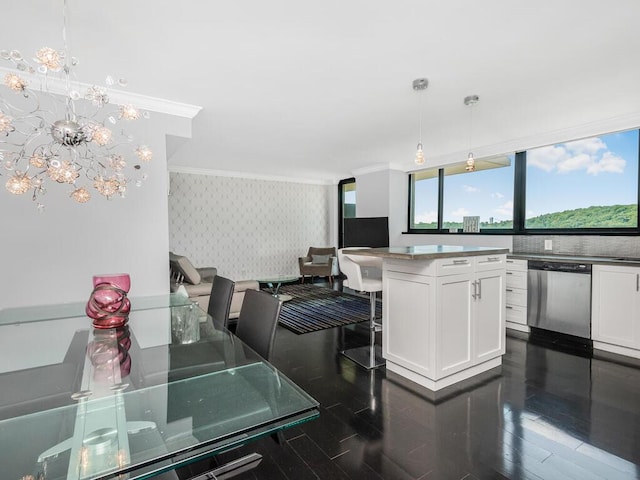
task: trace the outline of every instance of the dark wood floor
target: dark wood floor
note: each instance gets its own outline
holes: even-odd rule
[[[220,456],[220,461],[254,451],[265,457],[259,467],[236,478],[249,479],[563,479],[640,479],[640,367],[606,359],[577,356],[530,343],[525,338],[509,337],[502,367],[493,370],[479,379],[446,390],[435,398],[425,389],[415,386],[383,368],[367,372],[338,353],[350,345],[367,344],[367,331],[361,326],[349,326],[300,335],[278,327],[274,365],[320,402],[320,418],[285,431],[286,442],[279,445],[269,437]]]

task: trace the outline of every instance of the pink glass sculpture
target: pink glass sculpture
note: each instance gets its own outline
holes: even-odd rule
[[[119,372],[120,376],[120,381],[130,374],[131,366],[131,358],[128,352],[131,342],[128,326],[124,326],[112,330],[94,329],[94,340],[89,343],[87,349],[87,354],[93,366],[93,380],[103,383],[117,381],[116,373]]]
[[[100,329],[117,328],[126,324],[131,306],[127,295],[130,288],[130,279],[129,274],[115,274],[97,275],[93,277],[93,282],[94,288],[88,302],[85,310],[87,315],[93,319],[93,327]]]

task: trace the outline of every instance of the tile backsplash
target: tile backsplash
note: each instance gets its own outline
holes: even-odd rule
[[[610,236],[588,235],[514,235],[513,240],[513,253],[542,253],[568,255],[605,256],[640,258],[640,236]],[[551,240],[552,250],[545,250],[545,240]]]

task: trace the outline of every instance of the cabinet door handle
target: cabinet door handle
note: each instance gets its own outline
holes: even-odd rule
[[[496,262],[500,260],[500,258],[498,257],[489,257],[488,260],[490,262]]]
[[[513,275],[513,272],[511,272],[507,271],[506,274],[509,275]]]
[[[474,300],[477,298],[477,283],[475,280],[473,283],[472,281],[473,289],[473,294],[471,295]]]
[[[468,262],[468,260],[453,260],[453,264],[456,265],[463,264],[467,264]]]
[[[513,309],[513,307],[511,306],[506,306],[506,309]]]
[[[478,286],[478,290],[477,299],[481,299],[481,280],[480,278],[477,282]]]
[[[509,292],[513,292],[513,289],[511,289],[507,288],[506,291]]]
[[[637,292],[640,291],[640,274],[637,274],[636,277],[636,290]]]

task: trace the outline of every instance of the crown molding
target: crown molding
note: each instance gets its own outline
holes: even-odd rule
[[[161,113],[185,118],[192,119],[202,110],[201,106],[182,103],[169,100],[116,89],[106,86],[100,86],[106,90],[109,97],[110,104],[120,105],[127,104],[132,104],[141,109],[157,113]],[[10,73],[18,74],[28,82],[29,90],[45,92],[45,78],[41,75],[31,74],[8,68],[0,67],[0,75],[4,76],[5,74]],[[46,91],[60,95],[65,95],[67,91],[65,81],[53,75],[46,77]],[[83,91],[94,85],[73,80],[71,83],[74,88],[80,91]]]
[[[331,179],[320,179],[298,178],[273,175],[257,174],[248,172],[244,172],[221,170],[217,170],[179,166],[174,166],[170,165],[168,169],[171,173],[202,175],[222,177],[239,178],[259,180],[304,184],[319,185],[337,185],[339,180]]]

